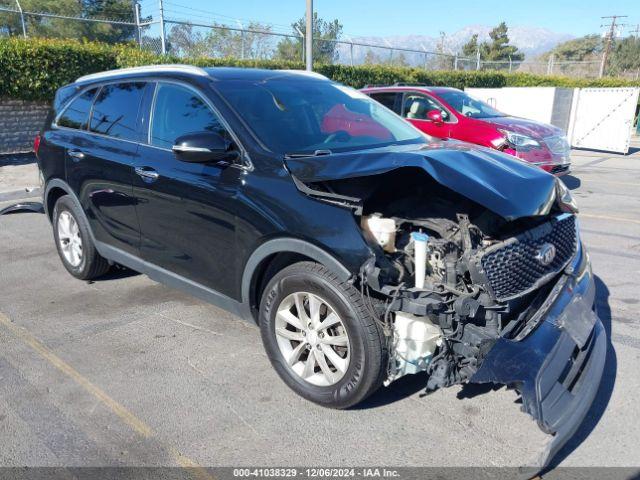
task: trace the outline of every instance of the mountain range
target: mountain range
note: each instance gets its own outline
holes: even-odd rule
[[[553,48],[561,43],[574,38],[572,35],[556,32],[543,28],[523,26],[510,27],[508,32],[510,43],[518,47],[525,55],[525,59],[529,60]],[[404,48],[436,52],[441,39],[435,32],[430,34],[414,34],[390,36],[371,36],[349,37],[342,39],[365,44],[389,46],[397,48]],[[447,34],[444,39],[444,52],[453,54],[460,51],[462,47],[474,34],[478,34],[480,42],[489,40],[489,33],[493,27],[482,25],[469,25],[453,33]],[[390,54],[388,50],[371,48],[365,46],[353,45],[353,55],[355,64],[363,63],[368,51],[380,57]],[[403,52],[405,59],[409,64],[416,65],[424,61],[424,55]],[[340,44],[338,48],[341,61],[347,64],[350,60],[350,45]]]

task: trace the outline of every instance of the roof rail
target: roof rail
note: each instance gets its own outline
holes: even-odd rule
[[[118,69],[94,73],[82,76],[77,79],[74,83],[78,83],[110,78],[128,74],[143,73],[155,73],[164,72],[189,73],[202,76],[208,76],[208,73],[202,68],[190,65],[176,64],[163,64],[159,65],[151,65]]]

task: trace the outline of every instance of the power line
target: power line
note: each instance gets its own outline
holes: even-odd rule
[[[185,5],[169,1],[168,2],[164,1],[166,6],[208,15],[212,17],[216,17],[223,18],[230,20],[248,22],[261,23],[273,27],[280,27],[288,30],[289,31],[292,29],[291,25],[286,25],[273,23],[261,22],[254,19],[250,19],[231,16],[222,14],[209,10],[192,7]],[[184,12],[179,12],[182,14],[187,14]]]

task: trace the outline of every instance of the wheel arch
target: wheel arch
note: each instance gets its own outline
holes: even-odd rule
[[[45,211],[50,221],[52,220],[53,211],[55,204],[59,198],[65,195],[69,195],[73,197],[76,202],[80,205],[77,197],[67,183],[60,179],[54,178],[47,182],[47,183],[43,197]]]
[[[253,320],[258,324],[258,308],[262,292],[267,283],[277,272],[290,265],[302,261],[313,261],[321,264],[336,274],[343,281],[347,280],[353,275],[339,260],[323,249],[305,240],[294,238],[276,238],[264,243],[254,251],[245,265],[241,287],[242,302],[247,308]]]

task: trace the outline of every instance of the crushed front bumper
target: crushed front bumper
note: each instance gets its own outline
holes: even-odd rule
[[[594,307],[595,297],[595,285],[586,253],[581,247],[553,291],[553,301],[545,304],[546,312],[535,328],[521,340],[500,339],[487,355],[471,382],[494,382],[515,386],[522,395],[523,409],[534,417],[543,431],[553,435],[540,459],[540,466],[544,467],[577,430],[589,410],[597,392],[603,372],[606,358],[606,333]]]

